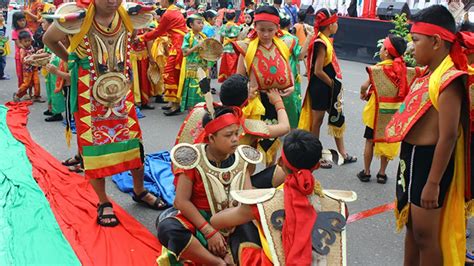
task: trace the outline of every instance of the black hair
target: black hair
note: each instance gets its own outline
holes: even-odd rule
[[[202,14],[203,16],[206,20],[211,19],[217,16],[216,13],[215,14],[212,10],[208,10],[206,11]]]
[[[288,17],[280,17],[280,28],[284,29],[285,28],[289,27],[291,24],[291,19]]]
[[[254,19],[254,17],[255,11],[250,11],[252,12],[245,12],[245,14],[248,14],[252,19],[251,23],[247,25],[249,25],[249,26],[253,23]]]
[[[274,0],[273,3],[278,5],[282,5],[283,1],[281,0]]]
[[[248,83],[249,81],[247,77],[239,74],[234,74],[225,80],[221,86],[220,95],[219,93],[220,100],[224,106],[236,106],[240,107],[247,100],[248,96]]]
[[[251,5],[255,3],[251,0],[245,0],[245,7],[249,7]]]
[[[20,41],[24,39],[32,39],[32,38],[31,34],[27,31],[25,30],[23,30],[19,32],[18,36],[18,40],[20,40]]]
[[[300,10],[300,12],[299,10],[297,14],[298,18],[299,23],[300,22],[304,22],[306,19],[307,13],[308,12],[304,10]]]
[[[20,29],[18,23],[18,21],[22,19],[26,19],[25,14],[22,12],[18,11],[14,13],[13,12],[12,19],[12,25],[15,30],[16,30]]]
[[[317,17],[318,14],[322,12],[327,16],[325,17],[329,17],[335,14],[336,14],[337,10],[330,9],[326,8],[322,8],[320,9],[316,12],[314,16]],[[320,26],[319,29],[319,31],[323,31],[325,30],[327,26]]]
[[[451,13],[448,9],[441,5],[434,5],[427,8],[421,10],[417,13],[411,16],[411,21],[416,22],[422,22],[436,25],[448,30],[453,33],[456,33],[456,24],[454,19]]]
[[[159,8],[155,10],[156,14],[159,16],[163,16],[164,12],[165,14],[166,9],[162,8]]]
[[[322,145],[318,138],[310,132],[304,130],[296,129],[293,130],[285,137],[283,147],[283,151],[288,162],[293,166],[298,169],[311,169],[317,165],[321,158],[322,154]]]
[[[266,14],[274,15],[279,17],[279,11],[273,6],[263,5],[259,7],[258,7],[255,12],[255,16],[257,14],[267,13]]]
[[[199,17],[197,16],[189,16],[188,18],[187,16],[186,23],[187,27],[191,28],[191,24],[196,20],[201,20],[204,18],[200,16]]]
[[[465,21],[460,27],[459,31],[472,32],[474,32],[474,23],[467,21]]]
[[[231,108],[223,106],[217,106],[219,107],[215,107],[215,118],[216,118],[225,114],[235,112]],[[202,120],[202,126],[205,127],[208,123],[212,121],[211,116],[211,114],[207,112],[203,117]]]
[[[407,43],[405,39],[396,35],[390,34],[389,33],[388,37],[390,40],[395,49],[398,53],[399,55],[403,55],[405,52],[407,48]]]
[[[235,19],[236,13],[234,12],[226,12],[225,15],[225,17],[227,21],[231,21]]]

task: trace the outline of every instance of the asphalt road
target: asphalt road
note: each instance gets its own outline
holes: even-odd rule
[[[387,184],[383,185],[376,183],[374,179],[369,183],[361,183],[356,177],[356,173],[363,168],[362,158],[364,141],[363,136],[364,127],[361,121],[361,114],[364,104],[359,98],[358,89],[367,77],[364,70],[366,65],[354,62],[342,61],[341,65],[344,77],[343,82],[345,89],[344,108],[346,116],[347,126],[345,137],[346,146],[349,153],[358,157],[358,163],[337,167],[330,170],[317,170],[314,175],[321,181],[324,188],[348,190],[354,190],[358,196],[357,201],[348,204],[350,213],[355,213],[394,201],[397,160],[389,164],[387,173],[389,177]],[[403,259],[403,232],[399,234],[395,232],[395,220],[392,210],[382,214],[352,223],[347,226],[348,258],[348,265],[402,265]],[[36,103],[30,107],[31,114],[29,118],[28,127],[34,140],[44,147],[60,161],[71,156],[75,153],[75,142],[69,150],[64,141],[64,128],[61,122],[45,123],[43,113],[47,107],[45,103],[40,104]],[[151,111],[144,111],[146,117],[140,120],[146,153],[171,149],[176,135],[185,115],[165,117],[159,108]],[[110,196],[114,200],[148,228],[152,233],[157,234],[154,225],[158,212],[144,208],[135,204],[128,195],[120,192],[112,181],[108,178],[107,187]],[[10,101],[17,88],[13,56],[8,57],[6,71],[13,79],[0,81],[0,104]],[[321,139],[326,148],[335,148],[334,141],[326,134],[322,134]],[[372,167],[373,174],[378,170],[379,162],[375,160]],[[306,88],[306,79],[301,87]],[[45,96],[44,86],[41,94]],[[471,247],[474,242],[468,241]],[[321,132],[326,132],[326,126]],[[217,84],[213,85],[218,88]]]

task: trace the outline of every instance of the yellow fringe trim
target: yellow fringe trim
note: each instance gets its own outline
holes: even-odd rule
[[[339,127],[331,126],[333,125],[328,125],[328,134],[336,138],[342,138],[344,134],[346,128],[346,124],[344,122],[343,126]]]
[[[68,148],[72,147],[71,146],[72,132],[72,130],[69,127],[69,129],[65,131],[65,137]]]
[[[320,198],[324,198],[323,188],[322,187],[321,183],[317,180],[315,180],[314,187],[314,194],[320,197]]]
[[[166,251],[168,251],[163,245],[162,247],[161,254],[157,259],[156,263],[160,266],[168,266],[170,265],[169,256],[168,257],[169,253]]]
[[[396,231],[399,232],[403,229],[403,228],[408,222],[409,215],[410,211],[410,203],[407,203],[403,208],[401,212],[398,211],[397,206],[397,202],[395,202],[395,206],[394,210],[396,221]]]
[[[466,219],[470,218],[474,216],[474,200],[471,200],[465,203],[465,213]]]

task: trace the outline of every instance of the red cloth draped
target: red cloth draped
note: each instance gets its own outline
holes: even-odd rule
[[[96,223],[98,198],[86,178],[78,174],[69,172],[60,162],[39,145],[33,141],[26,127],[28,112],[28,107],[31,103],[10,103],[5,104],[9,109],[7,116],[7,124],[13,136],[25,146],[27,154],[33,168],[33,176],[44,193],[50,204],[52,210],[64,235],[74,250],[83,265],[150,265],[154,264],[161,251],[161,246],[155,237],[141,224],[131,216],[117,204],[114,204],[114,210],[121,224],[113,228],[101,227]]]

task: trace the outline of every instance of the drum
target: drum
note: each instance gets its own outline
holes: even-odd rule
[[[215,39],[210,38],[204,40],[201,49],[199,49],[199,56],[203,59],[209,61],[217,61],[221,56],[223,52],[223,46],[220,42]]]

